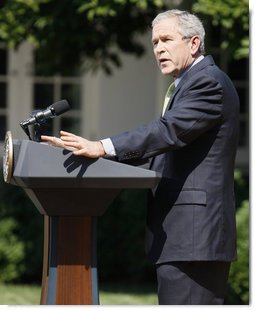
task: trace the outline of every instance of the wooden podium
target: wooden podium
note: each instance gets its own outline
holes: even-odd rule
[[[5,172],[9,174],[9,183],[23,188],[45,219],[44,228],[44,253],[41,298],[41,304],[55,305],[99,304],[99,298],[97,274],[96,243],[96,218],[104,213],[110,204],[123,188],[151,188],[155,187],[160,178],[155,172],[105,159],[92,159],[74,156],[69,151],[28,140],[10,140],[5,146],[5,153],[4,160],[8,162],[10,166]]]

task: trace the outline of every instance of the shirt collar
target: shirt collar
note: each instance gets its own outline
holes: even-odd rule
[[[175,87],[177,87],[180,82],[185,75],[190,69],[204,58],[204,56],[202,55],[200,56],[196,59],[195,60],[191,65],[191,66],[188,67],[175,81]]]

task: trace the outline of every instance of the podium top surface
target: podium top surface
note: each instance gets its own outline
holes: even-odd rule
[[[12,179],[16,185],[24,187],[41,187],[62,188],[66,187],[71,188],[77,188],[81,187],[92,188],[153,188],[159,183],[160,175],[153,171],[101,158],[97,159],[92,159],[74,155],[69,151],[64,149],[43,144],[28,140],[14,140],[13,144],[14,148],[14,170]]]

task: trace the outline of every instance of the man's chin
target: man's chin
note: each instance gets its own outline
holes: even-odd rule
[[[173,74],[172,70],[171,70],[167,68],[161,68],[161,73],[164,75],[172,75]]]

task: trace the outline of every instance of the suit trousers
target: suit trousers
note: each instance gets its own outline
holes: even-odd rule
[[[230,267],[230,262],[204,261],[192,261],[188,262],[169,262],[156,265],[156,269],[158,285],[158,296],[160,305],[219,305],[223,304],[227,288],[227,283]]]

